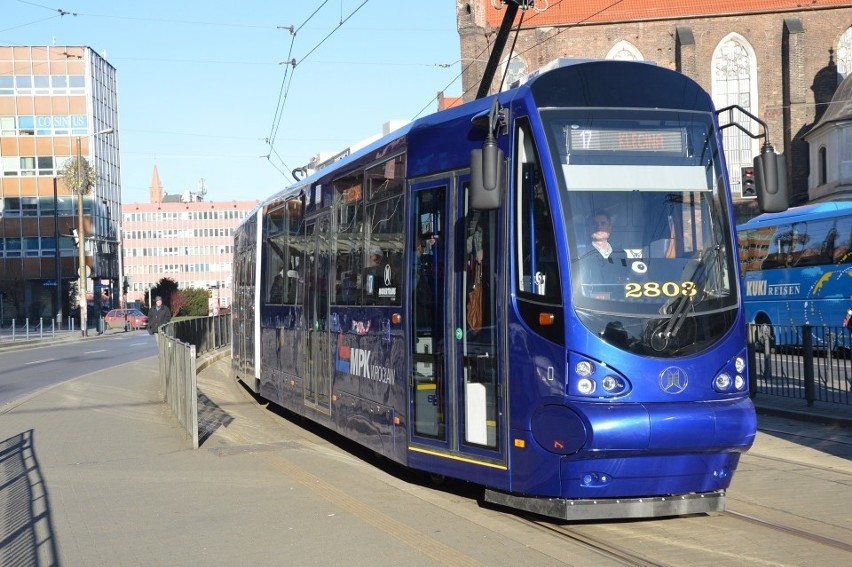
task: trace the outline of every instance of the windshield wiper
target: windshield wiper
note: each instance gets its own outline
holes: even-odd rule
[[[677,335],[685,321],[689,311],[699,299],[699,294],[704,295],[703,287],[711,272],[710,268],[714,263],[718,264],[721,254],[721,245],[717,245],[703,251],[692,274],[692,282],[697,292],[693,295],[685,295],[677,297],[664,305],[661,311],[665,313],[668,307],[673,307],[670,317],[666,324],[654,333],[653,338],[663,341],[660,350],[665,349],[671,339]],[[717,262],[708,261],[708,257],[712,253]]]

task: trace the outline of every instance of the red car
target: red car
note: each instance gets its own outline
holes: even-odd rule
[[[122,328],[126,330],[135,329],[146,328],[148,324],[148,317],[140,311],[136,309],[113,309],[106,314],[104,318],[105,324],[107,329]]]

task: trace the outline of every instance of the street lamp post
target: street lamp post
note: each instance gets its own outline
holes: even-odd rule
[[[61,268],[59,224],[58,203],[57,179],[54,175],[53,182],[53,195],[54,217],[54,241],[55,249],[54,253],[56,285],[55,296],[55,311],[56,321],[60,329],[62,324],[62,281]]]
[[[78,285],[79,289],[80,323],[82,336],[87,336],[87,278],[85,258],[85,233],[83,221],[83,199],[84,193],[88,191],[88,187],[83,187],[83,180],[81,176],[81,163],[82,159],[81,144],[81,138],[79,135],[76,139],[77,160],[76,177],[78,204],[79,281]],[[110,128],[91,134],[92,138],[96,136],[113,132],[114,128]]]

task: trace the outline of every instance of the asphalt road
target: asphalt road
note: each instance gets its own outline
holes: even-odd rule
[[[155,338],[142,330],[127,332],[112,332],[82,340],[56,342],[44,341],[45,345],[21,349],[5,349],[0,352],[0,413],[7,406],[25,398],[38,391],[75,378],[125,363],[158,355]],[[158,364],[153,358],[151,364]]]

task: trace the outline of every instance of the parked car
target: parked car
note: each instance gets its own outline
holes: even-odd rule
[[[107,313],[104,319],[107,329],[122,328],[126,330],[135,329],[146,328],[148,324],[148,317],[140,311],[136,309],[113,309]]]

